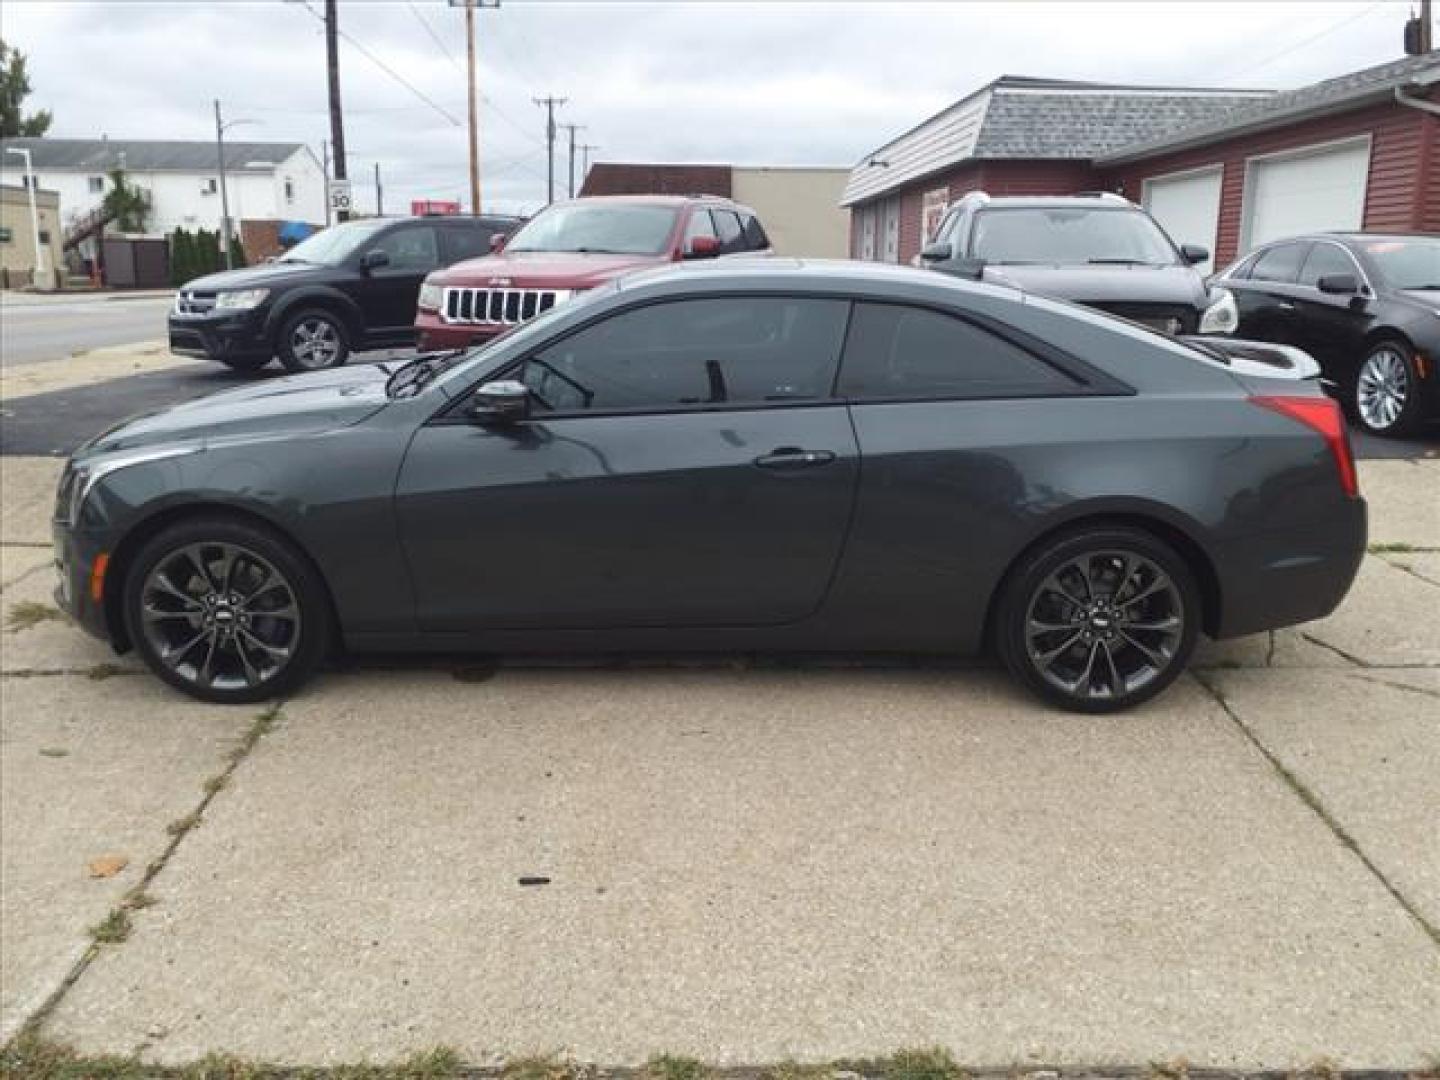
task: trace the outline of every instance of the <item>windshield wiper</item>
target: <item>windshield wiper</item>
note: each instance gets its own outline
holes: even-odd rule
[[[1093,265],[1115,265],[1138,266],[1153,266],[1162,265],[1151,261],[1129,258],[1092,258],[1087,260],[1087,263]]]
[[[454,359],[467,353],[468,349],[457,349],[446,352],[426,354],[415,358],[395,370],[386,382],[386,394],[391,397],[409,396],[420,389],[448,365]]]

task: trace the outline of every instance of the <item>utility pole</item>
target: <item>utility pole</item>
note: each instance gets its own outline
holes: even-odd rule
[[[576,148],[582,153],[581,184],[581,190],[583,190],[584,179],[588,176],[589,162],[589,155],[591,151],[600,149],[599,144],[581,144]]]
[[[465,9],[467,43],[468,79],[469,162],[472,216],[478,216],[481,212],[481,194],[479,160],[475,26],[475,5],[467,1]]]
[[[561,125],[568,133],[568,148],[569,152],[568,163],[568,197],[572,198],[575,196],[576,188],[575,160],[577,147],[576,136],[577,131],[584,130],[584,125],[572,124]]]
[[[347,179],[345,147],[339,77],[337,0],[325,0],[325,29],[331,138],[334,149],[334,162],[335,178],[339,180]],[[338,221],[348,221],[349,212],[341,209],[337,214]],[[326,197],[328,205],[330,195],[327,189]]]
[[[325,226],[330,227],[332,214],[328,189],[330,177],[330,163],[329,144],[328,140],[322,140],[322,175],[325,181]]]
[[[1420,41],[1422,54],[1431,51],[1433,47],[1432,40],[1433,25],[1432,20],[1432,5],[1431,0],[1420,0]]]
[[[569,100],[562,97],[549,96],[532,99],[536,105],[545,107],[547,112],[546,134],[547,148],[547,206],[554,202],[554,146],[556,135],[556,126],[554,118],[554,111],[557,106],[562,106]]]
[[[225,126],[222,121],[220,101],[215,98],[214,105],[217,147],[218,184],[220,190],[222,210],[221,219],[221,241],[227,270],[233,270],[233,256],[231,248],[231,232],[226,179],[223,135]]]
[[[376,201],[376,217],[383,217],[383,191],[381,181],[381,167],[378,161],[374,163],[374,178]]]

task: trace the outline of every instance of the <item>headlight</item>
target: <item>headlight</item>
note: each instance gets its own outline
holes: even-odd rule
[[[438,312],[442,304],[442,289],[440,285],[428,282],[421,284],[417,304],[419,311]]]
[[[218,292],[215,304],[216,309],[235,310],[246,310],[255,308],[267,298],[270,290],[263,288],[227,291]]]
[[[1216,299],[1204,312],[1200,321],[1199,334],[1229,334],[1238,329],[1239,321],[1238,309],[1233,294],[1224,289],[1216,289],[1211,293]]]

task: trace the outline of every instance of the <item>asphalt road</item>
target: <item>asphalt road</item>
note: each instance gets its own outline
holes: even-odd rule
[[[0,369],[12,369],[19,365],[62,360],[82,350],[162,339],[166,333],[165,317],[172,301],[167,297],[102,294],[63,299],[6,297],[0,308]]]

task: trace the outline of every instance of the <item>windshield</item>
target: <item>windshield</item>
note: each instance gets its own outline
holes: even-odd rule
[[[637,204],[570,204],[551,208],[541,213],[516,233],[506,247],[505,251],[593,252],[644,255],[658,255],[665,251],[676,220],[677,210],[672,207]]]
[[[1359,246],[1391,287],[1398,289],[1440,289],[1440,240],[1426,239],[1389,239],[1368,241]]]
[[[276,261],[282,262],[302,262],[333,266],[338,265],[392,222],[383,219],[368,220],[342,223],[316,233],[289,250]]]
[[[1098,263],[1164,265],[1177,265],[1176,252],[1157,225],[1147,215],[1131,210],[1117,210],[1082,207],[1037,207],[984,210],[977,214],[970,255],[994,263],[1077,264]]]

